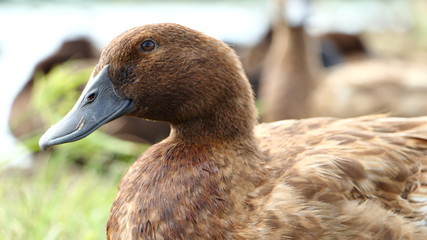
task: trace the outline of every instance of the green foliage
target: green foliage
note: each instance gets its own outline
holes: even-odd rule
[[[34,83],[32,103],[34,108],[41,113],[41,117],[48,122],[56,122],[70,110],[78,98],[84,85],[89,79],[93,66],[91,65],[85,67],[80,65],[79,62],[71,61],[55,67],[46,75],[40,75],[36,78]]]
[[[29,173],[18,171],[0,173],[0,180],[2,184],[0,188],[0,200],[1,204],[0,213],[0,239],[26,240],[31,239],[38,240],[44,239],[48,240],[55,239],[81,239],[88,240],[105,238],[105,229],[110,207],[116,194],[119,180],[127,165],[116,162],[113,166],[115,170],[101,176],[96,171],[88,169],[76,169],[68,162],[53,158],[49,161],[37,162],[37,167]]]

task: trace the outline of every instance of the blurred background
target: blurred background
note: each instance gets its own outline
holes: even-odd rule
[[[330,116],[345,117],[385,112],[398,116],[427,115],[427,0],[242,0],[199,0],[167,1],[103,0],[92,1],[74,0],[63,1],[43,0],[0,0],[0,71],[2,78],[0,90],[0,214],[0,239],[102,239],[105,235],[105,224],[121,177],[134,159],[148,147],[168,136],[168,125],[125,118],[111,123],[82,141],[59,146],[42,153],[38,147],[38,139],[45,130],[61,118],[71,108],[89,77],[103,47],[118,34],[132,27],[151,23],[174,22],[190,27],[225,41],[237,52],[256,94],[261,121],[272,121],[289,118],[300,118],[314,116]],[[292,96],[282,94],[290,84],[299,90]]]

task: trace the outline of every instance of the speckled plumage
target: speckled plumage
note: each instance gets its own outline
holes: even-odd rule
[[[104,50],[94,75],[109,63],[109,74],[118,94],[134,100],[135,110],[131,115],[144,118],[169,122],[172,127],[171,135],[142,154],[130,168],[122,180],[107,225],[108,239],[158,239],[332,239],[427,239],[427,231],[425,227],[426,182],[427,117],[408,119],[376,116],[348,119],[319,118],[286,121],[256,125],[256,111],[250,86],[233,51],[220,41],[193,30],[174,24],[156,24],[134,28],[117,37]],[[140,42],[150,38],[158,44],[157,48],[150,52],[140,51]]]

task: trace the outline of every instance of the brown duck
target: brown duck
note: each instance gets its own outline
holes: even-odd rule
[[[257,125],[253,94],[238,59],[230,48],[218,40],[177,24],[155,24],[130,29],[113,40],[104,50],[91,78],[76,105],[59,123],[47,131],[40,141],[41,148],[81,139],[105,123],[123,115],[168,122],[172,129],[170,136],[145,152],[129,169],[122,181],[107,224],[108,239],[338,239],[427,239],[426,219],[427,143],[427,117],[411,118],[386,118],[375,116],[347,119],[317,118],[302,120],[291,120]]]
[[[361,54],[349,55],[345,63],[329,69],[324,69],[317,60],[317,56],[312,49],[315,41],[306,34],[302,23],[295,25],[290,24],[285,17],[284,8],[289,1],[277,0],[275,4],[274,24],[273,24],[271,45],[265,57],[259,95],[263,108],[262,120],[267,122],[287,119],[325,116],[344,117],[353,117],[369,114],[388,113],[393,116],[404,117],[422,116],[427,114],[427,69],[423,63],[395,58],[371,57]],[[358,46],[353,50],[360,49]]]

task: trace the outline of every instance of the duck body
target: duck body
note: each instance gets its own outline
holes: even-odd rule
[[[109,239],[170,239],[422,239],[426,233],[424,229],[413,224],[409,219],[424,224],[426,211],[421,208],[427,201],[424,192],[427,186],[417,179],[427,177],[425,173],[427,162],[425,155],[427,141],[417,136],[417,127],[426,128],[426,118],[406,120],[374,116],[348,120],[329,118],[316,118],[304,120],[289,120],[258,125],[255,129],[256,141],[246,146],[241,143],[210,145],[198,145],[177,144],[172,138],[154,146],[135,162],[121,182],[119,194],[112,208],[108,225]],[[388,163],[378,159],[383,154],[390,158]],[[399,138],[394,136],[404,129],[409,131]]]
[[[130,168],[123,178],[107,224],[107,239],[357,239],[426,239],[425,212],[423,208],[427,201],[424,195],[426,180],[427,117],[408,119],[376,116],[348,119],[318,118],[302,120],[291,120],[257,125],[256,112],[250,85],[235,54],[222,42],[198,32],[176,24],[154,24],[131,29],[115,38],[104,50],[92,77],[74,108],[57,124],[47,131],[39,142],[43,150],[53,145],[77,140],[86,136],[107,122],[124,115],[168,122],[171,126],[171,135],[142,154]]]

